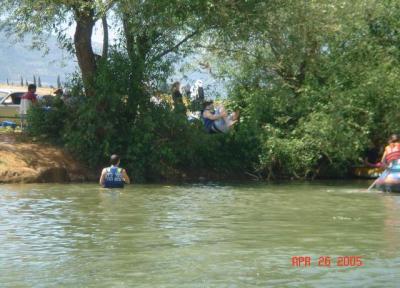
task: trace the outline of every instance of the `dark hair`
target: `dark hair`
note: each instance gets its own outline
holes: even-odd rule
[[[110,160],[110,164],[113,165],[117,165],[120,160],[120,158],[117,154],[113,154],[112,156],[111,154]]]
[[[179,90],[180,83],[181,82],[177,81],[172,84],[172,89],[171,87],[172,92],[180,91]]]
[[[53,94],[58,95],[62,95],[63,94],[63,90],[60,88],[59,88],[53,92]]]
[[[214,103],[212,100],[210,101],[205,101],[203,104],[203,109],[204,109],[208,106]]]
[[[388,142],[391,143],[395,143],[400,141],[399,135],[397,134],[392,134],[389,139]]]
[[[29,84],[28,87],[28,91],[33,90],[31,89],[36,89],[36,85],[34,84]]]

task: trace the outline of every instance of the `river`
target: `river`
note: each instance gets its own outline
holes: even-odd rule
[[[131,185],[125,189],[111,190],[103,189],[94,184],[0,185],[0,287],[398,287],[400,280],[400,195],[366,191],[369,182],[330,182],[294,183],[279,184],[192,184],[175,186],[161,185]]]

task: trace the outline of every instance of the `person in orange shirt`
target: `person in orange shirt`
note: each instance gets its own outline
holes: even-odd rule
[[[400,137],[396,134],[392,134],[389,139],[389,143],[385,148],[384,154],[383,154],[381,162],[386,169],[373,183],[368,190],[372,189],[375,185],[379,190],[386,192],[400,192]]]
[[[389,139],[388,142],[389,143],[385,148],[384,154],[383,154],[381,162],[386,166],[388,166],[395,160],[396,160],[400,159],[400,139],[399,135],[395,134],[392,134]]]

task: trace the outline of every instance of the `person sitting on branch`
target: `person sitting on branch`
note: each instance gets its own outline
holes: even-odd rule
[[[228,114],[223,106],[219,106],[215,110],[213,101],[206,101],[203,105],[203,111],[202,109],[201,114],[204,124],[205,128],[208,133],[227,133],[234,124],[238,122],[239,115],[238,111],[228,115]]]

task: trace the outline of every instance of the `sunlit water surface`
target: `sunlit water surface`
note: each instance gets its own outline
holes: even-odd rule
[[[224,185],[220,184],[171,186],[159,185],[132,185],[122,190],[105,190],[93,184],[74,185],[0,185],[0,287],[376,287],[400,287],[400,195],[367,192],[368,182],[315,183],[293,183],[276,185],[258,184]],[[361,256],[363,267],[337,267],[338,256]],[[292,256],[311,256],[311,267],[293,267]],[[318,267],[319,256],[331,256],[331,267]]]

